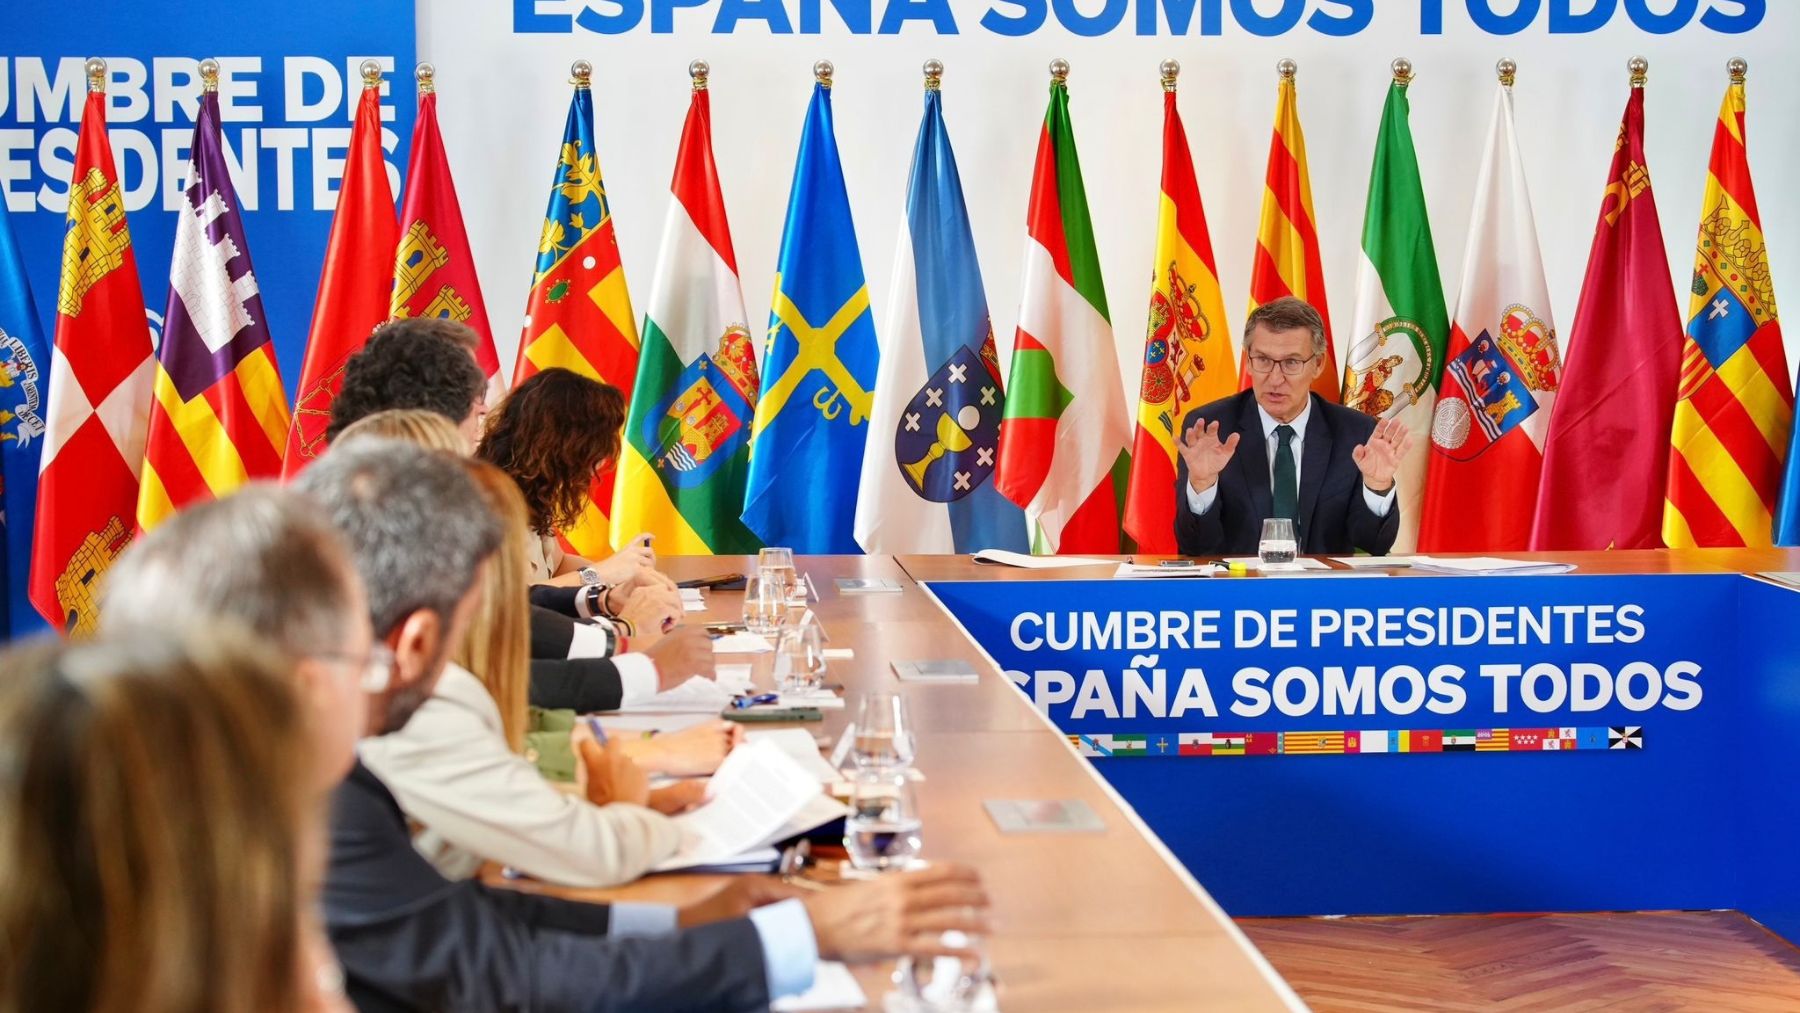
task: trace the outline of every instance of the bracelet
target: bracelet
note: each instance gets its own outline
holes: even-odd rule
[[[609,618],[618,619],[620,610],[612,607],[609,600],[613,587],[609,585],[600,585],[601,591],[598,600],[598,607],[599,613]]]

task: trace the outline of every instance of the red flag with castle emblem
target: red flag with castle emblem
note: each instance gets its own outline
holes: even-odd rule
[[[30,583],[30,600],[51,624],[73,634],[91,631],[96,624],[99,580],[129,540],[135,521],[155,364],[137,268],[125,217],[125,203],[106,131],[103,63],[91,75],[70,185],[38,497]]]

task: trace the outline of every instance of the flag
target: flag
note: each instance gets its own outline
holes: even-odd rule
[[[371,331],[389,317],[391,272],[398,233],[393,197],[381,146],[380,78],[373,75],[366,77],[351,134],[306,347],[299,386],[285,452],[284,475],[293,476],[324,451],[332,401],[341,388],[346,361],[362,348]]]
[[[672,193],[648,309],[619,468],[619,488],[612,520],[614,538],[621,543],[641,530],[655,534],[658,551],[677,555],[754,552],[760,543],[741,521],[749,457],[749,438],[759,383],[754,344],[747,322],[734,250],[711,143],[709,89],[704,75],[697,75],[670,185]]]
[[[1178,552],[1174,531],[1174,503],[1181,422],[1190,410],[1240,389],[1207,224],[1184,129],[1176,102],[1175,75],[1165,76],[1162,180],[1148,325],[1123,526],[1142,552],[1173,555]]]
[[[1033,528],[1033,548],[1047,553],[1117,553],[1121,547],[1120,504],[1129,467],[1129,427],[1102,278],[1068,108],[1069,98],[1064,75],[1055,74],[1038,147],[1028,211],[1023,289],[1010,371],[1011,384],[1002,424],[996,485],[1007,498],[1023,507]]]
[[[178,211],[162,340],[158,355],[137,510],[137,527],[146,532],[187,504],[224,495],[250,480],[278,476],[291,420],[235,191],[228,174],[215,78],[207,81],[197,112],[182,205]]]
[[[419,74],[419,104],[411,146],[393,270],[393,289],[388,312],[392,318],[440,317],[465,323],[479,335],[474,357],[487,378],[486,404],[496,405],[504,393],[497,354],[450,167],[438,127],[434,78],[429,72]]]
[[[515,387],[542,369],[564,367],[620,389],[629,408],[638,365],[639,341],[594,138],[593,99],[585,66],[579,64],[553,179],[528,301],[527,316],[511,381]],[[561,533],[578,555],[595,559],[609,554],[609,519],[615,481],[612,467],[606,467],[592,481],[588,506],[574,527]]]
[[[798,553],[859,553],[854,534],[856,484],[848,477],[860,474],[879,350],[833,127],[828,73],[816,83],[800,143],[779,256],[753,432],[753,444],[743,521],[765,544],[789,547]]]
[[[1669,270],[1644,151],[1644,95],[1641,79],[1634,79],[1603,198],[1569,346],[1570,352],[1550,422],[1532,539],[1535,550],[1660,548],[1672,418],[1678,387],[1684,337],[1669,280]]]
[[[1450,328],[1409,124],[1408,73],[1397,72],[1389,89],[1377,141],[1366,210],[1353,323],[1354,342],[1346,356],[1342,402],[1372,417],[1399,419],[1416,438],[1396,478],[1400,527],[1393,550],[1404,553],[1415,549],[1420,521],[1419,503],[1430,444],[1431,426]]]
[[[1521,551],[1528,548],[1542,465],[1542,452],[1562,365],[1514,115],[1510,82],[1497,86],[1491,129],[1477,178],[1459,299],[1446,351],[1444,378],[1433,418],[1419,533],[1419,549],[1429,552]]]
[[[1776,507],[1792,428],[1794,403],[1761,221],[1746,155],[1745,84],[1735,75],[1727,90],[1716,127],[1700,224],[1678,398],[1674,413],[1663,536],[1668,547],[1765,547],[1774,543]]]
[[[43,437],[29,593],[31,602],[51,624],[71,633],[86,633],[96,628],[99,581],[133,534],[154,372],[154,355],[115,162],[106,131],[106,101],[103,70],[92,78],[82,118],[70,184],[45,432]]]
[[[51,361],[24,267],[24,258],[9,226],[4,201],[0,201],[0,485],[4,539],[0,541],[0,558],[5,564],[5,582],[0,587],[0,614],[6,637],[17,637],[45,629],[43,619],[30,605],[29,582],[38,483],[39,457],[45,432],[47,371]]]
[[[890,310],[882,341],[877,388],[863,461],[856,516],[856,540],[871,553],[967,553],[986,548],[1028,550],[1024,513],[999,493],[991,482],[1005,398],[983,284],[957,166],[943,119],[941,95],[934,76],[928,80],[895,259]]]
[[[1286,296],[1298,297],[1316,308],[1325,326],[1326,348],[1322,371],[1313,383],[1313,391],[1334,404],[1339,398],[1339,375],[1333,340],[1303,132],[1299,118],[1293,65],[1283,61],[1259,227],[1257,247],[1252,266],[1250,309]],[[1251,386],[1248,369],[1240,370],[1242,390]]]

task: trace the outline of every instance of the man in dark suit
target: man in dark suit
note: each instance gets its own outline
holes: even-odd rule
[[[1259,306],[1246,321],[1245,348],[1252,389],[1193,410],[1182,422],[1176,491],[1176,534],[1180,552],[1189,556],[1256,554],[1264,520],[1281,517],[1293,519],[1301,554],[1345,554],[1358,550],[1381,556],[1392,547],[1399,525],[1395,475],[1413,440],[1409,430],[1393,420],[1375,420],[1311,394],[1310,387],[1323,368],[1325,345],[1323,322],[1316,310],[1300,299],[1286,297]]]

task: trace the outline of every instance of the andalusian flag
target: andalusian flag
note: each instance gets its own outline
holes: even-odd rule
[[[593,107],[588,65],[581,61],[574,69],[574,88],[541,236],[526,319],[513,376],[514,387],[544,368],[563,367],[619,388],[629,405],[637,369],[639,341],[594,140]],[[615,482],[610,467],[595,477],[588,508],[573,529],[561,533],[579,555],[593,558],[608,555],[609,511]]]
[[[1178,553],[1174,532],[1174,503],[1180,424],[1191,409],[1238,391],[1238,380],[1204,211],[1176,99],[1177,64],[1165,66],[1162,182],[1152,290],[1124,526],[1141,551],[1162,554]]]
[[[709,91],[704,70],[697,70],[671,184],[672,193],[639,358],[634,397],[625,430],[612,525],[619,544],[642,530],[657,535],[656,548],[666,554],[752,553],[761,544],[741,521],[749,456],[749,438],[759,380],[732,241],[711,144]]]
[[[1746,155],[1744,73],[1735,63],[1715,133],[1699,231],[1679,394],[1675,408],[1663,537],[1669,548],[1769,546],[1776,535],[1774,519],[1791,432],[1794,404],[1761,222]],[[1780,540],[1793,544],[1795,531]]]
[[[1129,467],[1129,426],[1102,280],[1068,108],[1065,64],[1053,63],[1050,100],[1038,148],[1028,212],[1024,281],[995,481],[1003,495],[1023,507],[1034,528],[1034,550],[1050,553],[1117,553],[1121,548],[1120,504]]]
[[[1332,403],[1339,399],[1339,376],[1317,233],[1304,137],[1298,114],[1294,63],[1284,59],[1278,66],[1280,85],[1255,257],[1252,268],[1250,310],[1281,297],[1293,296],[1314,306],[1325,325],[1326,347],[1323,369],[1313,384],[1313,391]],[[1241,370],[1241,390],[1250,387],[1250,372]]]
[[[1397,476],[1400,529],[1393,551],[1410,553],[1416,545],[1421,491],[1429,453],[1431,426],[1450,328],[1408,118],[1409,68],[1400,66],[1390,87],[1378,136],[1366,210],[1352,334],[1357,335],[1346,359],[1342,403],[1377,418],[1400,418],[1416,439]]]

